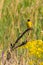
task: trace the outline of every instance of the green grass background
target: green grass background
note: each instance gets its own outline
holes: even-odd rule
[[[34,30],[32,32],[31,31],[29,36],[29,33],[26,33],[22,38],[17,44],[17,45],[21,43],[21,42],[26,40],[27,39],[31,41],[32,40],[38,39],[42,39],[43,41],[43,33],[40,31],[43,31],[43,0],[4,0],[1,12],[0,11],[1,15],[0,18],[1,16],[0,21],[0,57],[1,59],[1,55],[2,51],[6,51],[6,48],[7,50],[9,45],[10,47],[10,43],[14,43],[15,41],[22,33],[27,27],[26,23],[27,19],[30,19],[32,21]],[[20,51],[22,50],[19,50],[19,53],[22,54],[23,54],[23,50],[21,53]],[[1,0],[0,1],[1,3]],[[25,53],[24,52],[24,54],[25,54]]]

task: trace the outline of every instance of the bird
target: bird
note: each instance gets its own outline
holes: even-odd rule
[[[19,36],[13,45],[11,43],[10,47],[13,49],[17,48],[26,44],[25,41],[21,43],[21,44],[16,47],[15,46],[18,42],[23,36],[25,33],[31,30],[32,30],[32,22],[29,18],[26,22],[27,26],[27,29],[20,35],[22,36]]]
[[[30,28],[32,28],[33,25],[31,20],[29,18],[26,23],[27,23],[27,27]]]

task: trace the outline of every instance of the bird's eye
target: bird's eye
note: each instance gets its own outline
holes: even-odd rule
[[[29,21],[30,21],[30,19],[26,20]]]

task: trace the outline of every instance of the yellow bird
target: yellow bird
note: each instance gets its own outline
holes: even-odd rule
[[[27,22],[27,26],[30,28],[32,28],[32,21],[28,19]]]
[[[15,48],[17,48],[26,44],[27,41],[23,42],[23,43],[16,47],[15,46],[16,44],[22,37],[25,33],[31,30],[33,30],[32,27],[32,22],[28,19],[26,23],[27,23],[28,28],[22,33],[20,37],[19,36],[15,42],[15,44],[12,45],[11,43],[11,49],[15,47]]]

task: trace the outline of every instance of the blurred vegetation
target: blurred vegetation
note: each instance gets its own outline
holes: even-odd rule
[[[33,31],[29,33],[29,32],[25,34],[22,38],[17,44],[17,45],[21,43],[23,41],[27,40],[31,41],[32,40],[37,40],[35,39],[39,40],[37,39],[42,40],[43,40],[43,0],[2,0],[3,2],[2,6],[3,4],[2,8],[0,5],[1,10],[0,8],[0,15],[1,13],[0,18],[0,59],[1,57],[2,51],[4,51],[5,52],[8,48],[10,45],[10,43],[14,43],[15,41],[22,33],[27,27],[26,23],[27,19],[30,19],[32,21],[34,30]],[[26,56],[25,56],[27,51],[27,49],[23,49],[25,50],[21,49],[17,50],[19,49],[15,50],[18,52],[18,58],[20,55],[24,55],[25,57],[26,59]],[[31,59],[33,59],[34,58],[34,61],[36,59],[35,64],[37,62],[38,63],[36,58],[35,58],[32,56],[30,57],[30,63],[31,61],[30,65],[33,65],[32,62],[34,63]],[[39,60],[42,61],[43,59],[43,58],[41,59]],[[43,65],[43,64],[40,63],[39,65]],[[36,65],[38,65],[37,63]],[[1,3],[1,0],[0,1]]]

